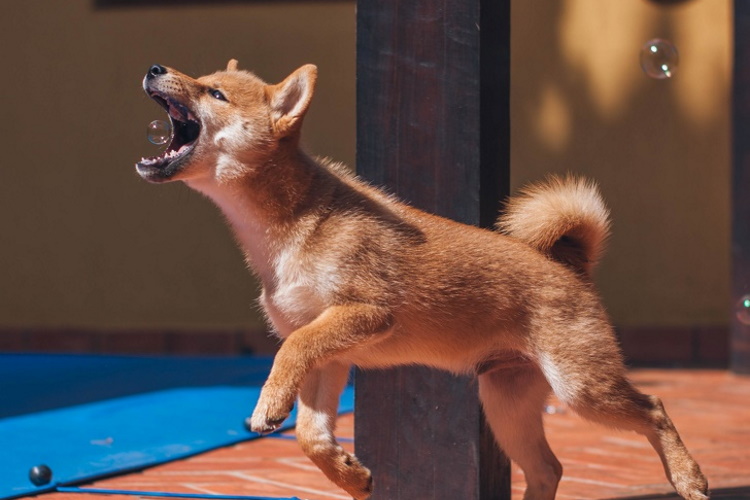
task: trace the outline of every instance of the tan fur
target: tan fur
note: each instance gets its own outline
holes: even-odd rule
[[[358,500],[368,498],[373,484],[369,471],[337,444],[333,435],[337,399],[351,364],[371,368],[418,364],[478,377],[480,397],[497,442],[524,470],[528,485],[525,499],[553,499],[563,470],[545,440],[541,416],[542,406],[551,391],[587,419],[645,434],[662,458],[666,472],[679,494],[691,500],[706,499],[707,483],[657,399],[640,393],[628,382],[615,336],[588,274],[599,255],[609,228],[608,213],[596,190],[587,181],[556,178],[530,189],[508,204],[508,213],[498,224],[508,235],[468,226],[419,211],[348,174],[336,164],[312,159],[299,149],[299,129],[315,88],[316,67],[303,66],[278,85],[268,85],[230,61],[228,69],[196,80],[170,69],[145,81],[146,92],[168,94],[192,111],[202,125],[189,157],[175,168],[161,169],[140,162],[138,172],[153,183],[179,179],[211,198],[225,215],[250,265],[264,286],[260,301],[277,334],[285,339],[248,425],[257,432],[272,432],[286,418],[296,398],[300,409],[297,433],[302,448],[330,479]],[[211,89],[221,89],[227,101],[211,98]]]
[[[510,199],[505,208],[505,213],[498,219],[496,227],[502,232],[525,242],[539,251],[588,275],[600,258],[610,231],[609,213],[595,185],[589,180],[569,176],[563,179],[551,175],[546,182],[527,187],[517,196]]]

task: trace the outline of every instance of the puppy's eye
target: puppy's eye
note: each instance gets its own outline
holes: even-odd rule
[[[224,94],[220,91],[216,89],[210,89],[209,92],[211,96],[219,100],[226,101],[228,101],[227,100]]]

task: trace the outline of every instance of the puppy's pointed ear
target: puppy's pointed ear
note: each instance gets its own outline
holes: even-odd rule
[[[287,136],[298,130],[306,113],[313,95],[317,74],[317,67],[309,64],[298,68],[282,82],[268,88],[271,111],[274,129],[279,136]]]
[[[238,61],[235,59],[230,59],[227,65],[226,71],[237,71],[238,65]]]

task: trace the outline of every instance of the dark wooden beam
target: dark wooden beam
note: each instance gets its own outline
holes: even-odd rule
[[[509,187],[509,94],[510,0],[456,0],[448,3],[429,0],[359,0],[357,7],[357,165],[359,174],[388,188],[417,207],[464,223],[491,226]],[[374,472],[375,500],[469,500],[510,499],[509,465],[486,430],[474,380],[423,368],[403,368],[380,372],[358,372],[356,378],[356,452]]]
[[[746,295],[750,295],[750,2],[735,0],[734,5],[734,87],[732,107],[733,117],[732,215],[732,305],[730,347],[730,365],[732,370],[739,373],[750,373],[750,325],[740,322],[735,311],[741,298]]]

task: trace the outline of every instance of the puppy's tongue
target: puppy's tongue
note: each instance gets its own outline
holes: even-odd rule
[[[185,120],[185,115],[178,109],[174,106],[170,104],[168,112],[170,116],[174,119],[181,121]]]

